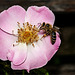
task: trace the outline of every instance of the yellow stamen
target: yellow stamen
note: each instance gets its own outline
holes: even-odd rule
[[[28,23],[23,23],[23,28],[21,27],[19,22],[17,22],[18,24],[19,29],[18,30],[18,38],[17,43],[26,43],[28,46],[29,43],[32,44],[33,48],[34,46],[33,42],[37,42],[39,39],[38,33],[39,31],[35,25],[32,27],[32,25],[27,22]],[[14,31],[11,32],[14,34]]]

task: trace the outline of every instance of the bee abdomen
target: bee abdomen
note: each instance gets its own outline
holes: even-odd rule
[[[56,42],[56,32],[52,31],[51,37],[51,41],[52,45]]]

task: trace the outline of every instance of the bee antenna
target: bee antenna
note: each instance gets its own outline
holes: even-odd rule
[[[40,29],[41,25],[41,23],[38,23],[38,29]]]

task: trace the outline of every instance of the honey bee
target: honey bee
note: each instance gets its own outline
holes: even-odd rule
[[[44,23],[40,24],[40,26],[39,30],[42,30],[46,33],[42,36],[41,40],[44,36],[45,37],[49,35],[52,37],[50,37],[52,45],[56,42],[56,32],[60,33],[59,28],[55,26],[51,27],[53,26],[47,23],[43,22]]]

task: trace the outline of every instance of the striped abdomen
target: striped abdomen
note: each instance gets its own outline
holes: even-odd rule
[[[51,36],[51,40],[52,46],[56,41],[56,32],[52,31]]]

